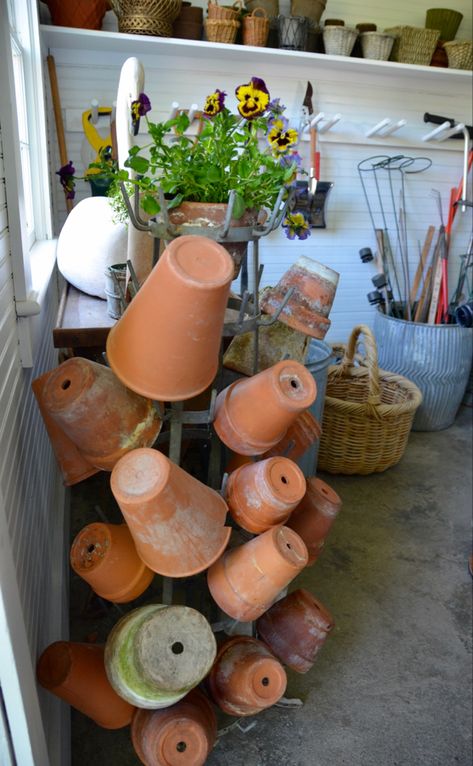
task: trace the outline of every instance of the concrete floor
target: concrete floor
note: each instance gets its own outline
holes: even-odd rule
[[[365,477],[320,476],[340,494],[344,506],[318,562],[297,578],[290,588],[306,587],[330,609],[337,623],[310,672],[303,676],[289,671],[288,697],[301,697],[305,705],[293,710],[273,708],[243,722],[256,724],[246,735],[236,727],[220,739],[206,764],[212,766],[472,766],[471,577],[467,568],[471,547],[472,467],[472,410],[463,406],[453,427],[438,433],[411,433],[407,451],[400,464],[384,473]],[[131,746],[128,729],[113,732],[102,730],[73,710],[72,724],[72,766],[129,766],[140,763]],[[106,613],[80,609],[80,585],[72,578],[72,602],[71,639],[82,640],[92,637],[102,640],[119,615],[112,606]],[[103,474],[76,486],[72,493],[72,534],[95,518],[94,504],[106,509],[111,497]],[[106,511],[115,521],[116,507]],[[219,723],[226,726],[235,719],[225,718]],[[149,591],[140,601],[150,599]]]

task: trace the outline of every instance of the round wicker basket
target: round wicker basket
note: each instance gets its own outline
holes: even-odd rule
[[[207,19],[212,20],[217,20],[236,21],[242,9],[243,5],[242,0],[238,0],[231,6],[220,6],[217,0],[209,0],[207,11]]]
[[[325,50],[326,54],[333,55],[350,56],[359,33],[356,29],[345,26],[337,25],[326,25],[323,29],[323,37]]]
[[[375,60],[388,60],[396,37],[393,35],[375,31],[362,32],[360,36],[363,58]]]
[[[391,53],[390,60],[402,63],[429,66],[441,32],[437,30],[407,26],[398,26],[385,29],[384,32],[388,34],[392,34],[396,36]]]
[[[240,26],[240,22],[235,20],[215,19],[207,19],[204,21],[207,40],[213,42],[217,42],[231,44],[235,42],[238,30]]]
[[[172,26],[181,9],[181,0],[110,0],[110,4],[118,18],[119,31],[123,33],[170,37],[173,31]]]
[[[448,60],[448,67],[451,68],[471,71],[473,68],[473,41],[462,41],[458,40],[444,43],[444,48],[447,54]]]
[[[270,21],[264,8],[256,7],[251,14],[245,15],[242,20],[243,44],[260,47],[265,47],[268,39]]]

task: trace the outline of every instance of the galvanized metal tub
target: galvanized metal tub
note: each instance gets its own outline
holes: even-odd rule
[[[374,324],[374,334],[377,342],[379,367],[402,375],[416,384],[423,394],[423,401],[414,418],[412,431],[434,431],[448,428],[454,421],[468,383],[473,353],[473,329],[454,325],[433,325],[411,322],[387,316],[381,312],[376,312]]]
[[[324,407],[328,368],[333,356],[332,348],[323,341],[315,339],[311,339],[305,361],[305,365],[308,370],[314,377],[317,387],[317,395],[315,400],[309,409],[320,425],[322,425],[323,411]],[[309,449],[296,461],[303,472],[305,477],[315,476],[316,472],[319,444],[318,440],[309,447]]]

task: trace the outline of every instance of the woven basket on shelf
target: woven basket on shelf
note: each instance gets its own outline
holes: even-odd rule
[[[463,18],[463,14],[453,9],[441,8],[434,8],[426,10],[426,20],[425,27],[431,29],[438,29],[440,32],[440,39],[444,42],[450,41],[454,39]]]
[[[422,394],[414,383],[401,376],[378,369],[376,342],[368,326],[360,325],[353,329],[341,364],[329,367],[318,461],[318,469],[334,474],[367,474],[383,471],[399,462],[405,450],[415,413],[422,400]],[[360,334],[364,335],[366,361],[357,367],[354,362],[356,345]]]
[[[444,43],[444,48],[447,54],[449,68],[465,70],[473,70],[473,41],[462,41],[458,40]]]
[[[384,32],[388,34],[392,34],[396,36],[390,58],[393,61],[409,64],[429,66],[439,38],[440,34],[439,30],[435,30],[408,26],[399,26],[385,29]]]
[[[212,42],[229,43],[234,43],[236,39],[237,33],[241,23],[233,20],[205,19],[205,28],[207,40]]]
[[[119,31],[122,33],[171,37],[173,32],[172,25],[178,16],[181,9],[181,0],[110,0],[110,4],[118,18]]]
[[[358,30],[349,27],[338,25],[326,25],[323,29],[323,37],[325,50],[326,54],[333,55],[350,56],[359,33]]]
[[[363,57],[367,59],[388,61],[396,36],[376,31],[367,31],[360,34],[361,45]]]
[[[242,22],[242,36],[243,44],[262,47],[266,46],[268,38],[270,22],[266,12],[264,8],[256,7],[251,14],[245,15]]]
[[[243,4],[242,0],[238,0],[231,6],[220,6],[217,0],[208,0],[207,19],[212,20],[219,20],[236,21],[242,9]]]

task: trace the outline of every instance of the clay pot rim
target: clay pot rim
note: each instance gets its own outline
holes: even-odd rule
[[[58,640],[48,645],[41,654],[37,663],[36,674],[38,681],[43,688],[52,691],[64,684],[70,673],[72,668],[72,659],[69,642],[62,640]],[[53,672],[55,669],[52,664],[56,665],[60,664],[59,672]],[[55,654],[54,659],[54,663],[50,663],[50,655]]]

